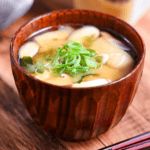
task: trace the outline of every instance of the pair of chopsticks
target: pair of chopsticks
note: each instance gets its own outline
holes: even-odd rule
[[[118,143],[102,149],[105,150],[150,150],[150,132],[147,132],[142,134],[129,139]]]

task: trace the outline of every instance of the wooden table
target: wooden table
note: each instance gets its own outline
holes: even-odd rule
[[[16,22],[0,33],[0,150],[44,150],[57,149],[61,150],[65,149],[74,150],[96,150],[112,144],[145,132],[150,130],[150,79],[149,81],[150,73],[150,50],[149,52],[150,45],[149,38],[150,32],[149,28],[150,24],[150,11],[134,26],[142,36],[146,46],[147,51],[144,70],[142,79],[137,93],[132,104],[128,110],[126,114],[118,125],[104,134],[88,141],[75,143],[60,140],[55,137],[48,135],[43,131],[36,125],[34,123],[28,114],[23,105],[20,101],[16,93],[16,88],[13,79],[11,71],[9,56],[9,48],[10,40],[16,30],[24,23],[31,18],[43,13],[48,12],[48,10],[42,6],[34,6],[30,12],[23,17],[16,21]]]

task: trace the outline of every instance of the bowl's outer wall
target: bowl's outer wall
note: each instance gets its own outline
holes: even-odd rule
[[[89,139],[98,135],[106,131],[113,126],[118,123],[125,113],[134,96],[138,86],[141,76],[143,68],[144,57],[142,57],[144,54],[144,50],[143,45],[141,40],[135,31],[130,27],[126,24],[112,17],[103,14],[90,11],[72,10],[67,10],[63,11],[50,13],[32,21],[21,28],[16,34],[11,46],[11,54],[10,52],[13,73],[18,90],[21,98],[28,110],[31,115],[43,128],[60,137],[64,139],[71,140],[82,140]],[[30,34],[44,27],[62,24],[66,24],[68,23],[74,23],[89,24],[97,26],[101,28],[102,27],[110,28],[114,30],[123,35],[131,41],[135,46],[139,55],[140,62],[134,71],[124,78],[116,83],[100,87],[91,88],[79,89],[64,88],[55,86],[39,81],[28,75],[22,70],[17,62],[18,56],[18,50],[19,48]]]

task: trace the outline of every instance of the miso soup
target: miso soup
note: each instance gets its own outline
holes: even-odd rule
[[[107,84],[111,82],[119,79],[123,77],[129,73],[133,68],[136,62],[136,52],[133,45],[125,38],[113,31],[106,29],[100,29],[94,26],[88,25],[65,25],[63,26],[59,26],[46,28],[38,31],[29,36],[25,43],[20,47],[19,52],[19,62],[22,67],[30,74],[36,78],[45,82],[56,85],[61,86],[84,87],[88,87],[102,85]]]

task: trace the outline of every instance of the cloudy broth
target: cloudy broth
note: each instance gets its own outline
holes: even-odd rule
[[[84,87],[88,87],[102,85],[107,84],[111,82],[119,79],[123,77],[129,73],[133,68],[136,62],[137,56],[136,52],[133,45],[125,38],[121,35],[111,30],[105,29],[99,29],[94,26],[88,25],[77,25],[68,25],[51,27],[42,29],[32,34],[19,49],[19,62],[22,67],[30,74],[36,78],[45,82],[60,86]]]

